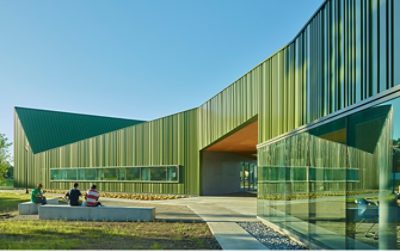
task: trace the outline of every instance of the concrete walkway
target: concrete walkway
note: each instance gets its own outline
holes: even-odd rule
[[[211,231],[223,249],[266,249],[266,247],[236,223],[240,222],[258,221],[256,217],[256,198],[248,197],[201,197],[195,197],[172,200],[156,201],[135,201],[123,199],[102,199],[102,201],[126,202],[133,203],[137,205],[151,205],[156,206],[156,218],[164,217],[165,211],[159,211],[162,207],[169,206],[173,206],[180,207],[184,206],[190,209],[204,221],[207,223]],[[181,218],[178,211],[175,218],[178,220]],[[187,212],[183,215],[183,219],[189,216]]]
[[[205,221],[207,222],[211,231],[223,249],[266,249],[266,247],[236,223],[239,222],[258,221],[256,217],[256,198],[244,197],[195,197],[197,198],[183,199],[182,203],[185,199],[188,206]]]
[[[208,222],[211,231],[215,237],[222,248],[231,250],[234,249],[266,249],[266,247],[252,236],[235,222]]]

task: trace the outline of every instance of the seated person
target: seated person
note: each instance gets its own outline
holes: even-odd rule
[[[398,193],[397,193],[395,198],[397,206],[400,207],[400,192]]]
[[[78,188],[78,183],[74,183],[74,187],[68,192],[65,195],[65,197],[69,199],[69,204],[72,206],[80,206],[81,204],[79,200],[79,197],[82,196],[82,195],[79,189]]]
[[[43,196],[44,192],[43,190],[42,192],[42,184],[38,184],[36,188],[32,190],[31,199],[32,202],[37,204],[41,204],[43,205],[47,204],[47,201],[45,196]]]
[[[96,189],[96,185],[93,184],[89,190],[86,193],[85,197],[86,201],[84,204],[84,206],[90,207],[94,207],[101,206],[101,204],[98,200],[100,196],[99,192]]]

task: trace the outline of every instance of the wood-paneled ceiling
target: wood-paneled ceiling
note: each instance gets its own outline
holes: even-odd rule
[[[258,142],[258,120],[253,122],[236,131],[230,135],[218,141],[212,145],[205,149],[206,151],[225,152],[231,152],[245,155],[249,155],[254,156],[257,152],[256,146]]]

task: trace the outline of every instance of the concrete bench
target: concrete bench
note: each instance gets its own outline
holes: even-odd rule
[[[118,222],[125,221],[153,221],[155,218],[155,208],[139,207],[111,207],[107,206],[103,207],[83,207],[79,206],[59,205],[45,205],[40,207],[39,208],[39,219],[52,220],[70,220],[93,221],[114,221]]]
[[[30,201],[29,202],[19,203],[18,206],[18,210],[20,215],[34,215],[38,214],[38,207],[42,206],[39,204],[34,203]],[[53,198],[51,199],[47,199],[47,203],[50,204],[54,205],[59,204],[58,199],[59,198]]]

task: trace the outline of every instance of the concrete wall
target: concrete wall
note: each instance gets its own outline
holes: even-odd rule
[[[222,152],[213,152],[203,151],[201,158],[201,195],[217,195],[233,193],[240,192],[240,162],[243,161],[254,161],[254,160],[244,156],[238,154]]]

